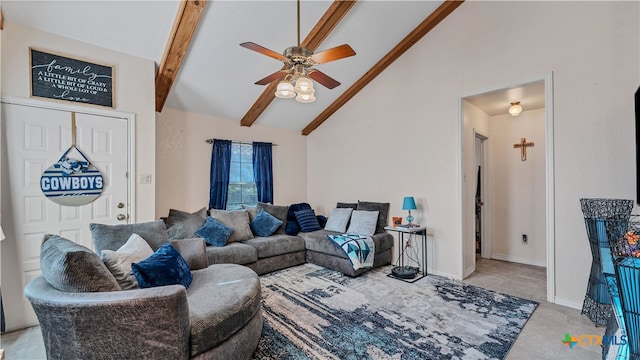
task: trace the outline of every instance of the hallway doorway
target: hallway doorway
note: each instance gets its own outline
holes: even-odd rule
[[[547,301],[554,302],[555,294],[553,200],[553,142],[552,73],[544,77],[475,92],[460,97],[461,161],[460,177],[462,214],[461,219],[462,233],[460,251],[462,279],[476,271],[476,261],[481,258],[501,260],[546,268]],[[519,101],[523,110],[518,116],[513,116],[508,111],[511,104]]]

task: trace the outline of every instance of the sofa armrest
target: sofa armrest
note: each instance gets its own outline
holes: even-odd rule
[[[189,357],[189,342],[190,330],[189,311],[185,287],[178,285],[172,285],[153,288],[108,292],[74,293],[61,292],[53,287],[41,276],[28,283],[24,291],[39,319],[48,359],[158,359],[162,358],[185,359]]]
[[[197,270],[205,268],[208,266],[208,260],[206,252],[206,245],[204,239],[200,238],[171,240],[171,244],[181,255],[186,261],[189,266],[190,270]]]

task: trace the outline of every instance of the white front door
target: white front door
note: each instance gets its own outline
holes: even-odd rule
[[[96,168],[100,170],[104,180],[103,192],[95,201],[83,206],[61,206],[47,199],[40,189],[40,178],[45,169],[53,165],[72,144],[71,112],[39,107],[2,103],[2,227],[7,237],[2,243],[2,294],[7,331],[35,324],[37,320],[30,304],[23,295],[23,289],[30,280],[40,275],[39,255],[43,235],[48,233],[60,235],[92,249],[93,245],[88,223],[94,222],[109,224],[124,223],[128,221],[130,191],[127,177],[129,169],[128,138],[128,119],[83,113],[76,113],[76,147],[82,151]],[[71,157],[78,158],[72,149]]]

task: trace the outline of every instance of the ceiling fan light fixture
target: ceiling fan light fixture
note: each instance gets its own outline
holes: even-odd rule
[[[296,101],[297,101],[301,103],[310,103],[315,101],[316,99],[312,92],[311,94],[298,94],[296,97]]]
[[[292,98],[296,96],[296,94],[294,91],[293,85],[289,82],[285,80],[283,80],[278,83],[277,88],[277,92],[276,90],[275,96],[279,98]]]
[[[519,101],[515,102],[511,102],[511,105],[508,111],[513,117],[517,116],[521,113],[523,109]]]
[[[294,86],[294,91],[299,94],[308,94],[310,90],[312,93],[313,91],[313,82],[309,79],[303,76],[300,76],[296,81],[295,88]]]

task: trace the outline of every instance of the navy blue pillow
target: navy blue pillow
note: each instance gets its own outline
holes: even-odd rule
[[[157,251],[148,258],[137,263],[132,263],[132,271],[141,289],[159,286],[178,284],[182,285],[187,289],[192,281],[192,276],[188,265],[183,257],[172,247],[170,243],[164,243]]]
[[[301,230],[294,212],[307,209],[312,209],[308,203],[298,203],[296,204],[291,204],[288,209],[287,218],[287,222],[285,226],[285,233],[288,235],[297,235]]]
[[[226,245],[227,241],[230,237],[234,230],[234,229],[224,224],[218,220],[209,216],[208,216],[203,226],[195,232],[195,236],[196,235],[204,239],[207,243],[216,247],[222,247]]]
[[[283,222],[267,212],[265,210],[261,209],[256,216],[252,222],[251,220],[250,227],[254,234],[260,237],[266,237],[270,236],[281,226]]]
[[[314,210],[310,209],[306,209],[304,210],[296,211],[295,214],[297,221],[300,226],[302,232],[309,232],[316,231],[322,229],[316,216]]]

